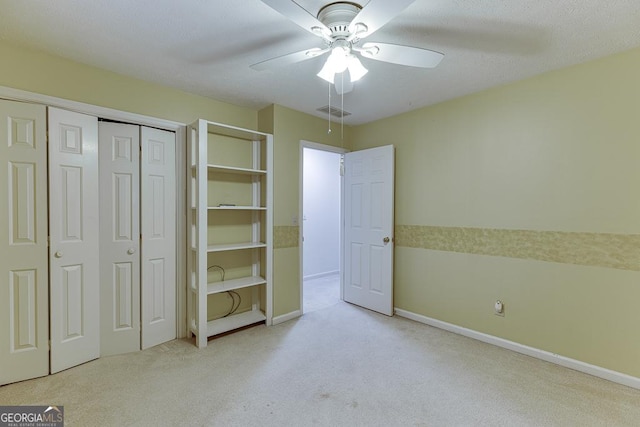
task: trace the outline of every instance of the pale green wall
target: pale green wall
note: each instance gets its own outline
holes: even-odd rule
[[[121,75],[30,49],[0,42],[0,55],[3,59],[3,65],[0,69],[0,85],[22,90],[183,123],[190,123],[200,118],[241,127],[274,133],[275,166],[275,231],[276,241],[274,277],[274,314],[281,315],[299,310],[299,286],[298,226],[293,224],[293,217],[298,215],[299,141],[303,139],[324,144],[339,146],[343,143],[339,132],[327,133],[327,120],[311,116],[278,106],[271,106],[259,112]],[[345,127],[345,142],[350,131]]]
[[[259,130],[273,133],[274,137],[274,281],[274,315],[279,316],[300,310],[300,285],[299,226],[292,220],[299,215],[299,194],[300,172],[299,168],[300,142],[302,140],[328,145],[347,147],[350,129],[346,127],[343,140],[340,132],[334,131],[328,134],[328,120],[307,115],[278,105],[274,105],[259,112]]]
[[[640,273],[636,267],[640,262],[640,192],[640,141],[640,80],[640,49],[355,128],[346,127],[344,142],[337,131],[327,135],[327,121],[275,105],[257,112],[0,42],[1,67],[0,85],[184,123],[200,118],[273,133],[275,142],[274,315],[284,315],[300,309],[298,227],[292,220],[299,212],[299,143],[300,139],[321,143],[358,149],[392,143],[397,146],[396,173],[396,223],[400,239],[396,250],[395,301],[397,307],[629,374],[640,377]],[[618,242],[612,233],[623,237],[628,259],[620,261],[607,249]],[[491,314],[494,299],[501,298],[507,305],[504,319]],[[490,236],[497,248],[487,247],[470,236]],[[580,232],[577,239],[551,231]],[[533,232],[523,236],[508,232],[517,228]],[[575,256],[555,256],[563,251],[576,251]],[[521,247],[534,248],[519,258]]]
[[[640,49],[598,60],[351,129],[354,150],[388,144],[396,145],[396,209],[395,306],[406,310],[638,377],[640,375],[640,81]],[[493,302],[502,298],[506,307],[505,317],[493,315]]]
[[[274,149],[274,176],[276,204],[274,214],[274,225],[292,225],[292,219],[294,215],[298,215],[299,203],[299,171],[300,141],[303,140],[333,146],[347,146],[349,138],[349,128],[345,128],[344,140],[341,137],[340,132],[335,131],[328,134],[328,120],[307,115],[279,105],[275,105],[273,121]]]
[[[2,62],[0,69],[0,86],[4,86],[75,101],[149,116],[188,124],[200,118],[227,124],[254,129],[257,125],[257,111],[232,105],[163,86],[128,77],[40,52],[11,45],[0,41],[0,55]]]

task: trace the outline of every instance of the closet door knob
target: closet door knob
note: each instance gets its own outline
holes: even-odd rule
[[[383,240],[384,243],[386,244],[390,242],[390,238],[389,237],[385,237]]]
[[[128,254],[131,255],[135,253],[136,251],[136,249],[134,248],[129,248],[127,251]]]
[[[55,252],[54,256],[57,258],[61,258],[63,255],[64,254],[60,251],[56,251],[58,252]]]

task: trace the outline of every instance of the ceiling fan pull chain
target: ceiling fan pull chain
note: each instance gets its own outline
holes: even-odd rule
[[[342,90],[341,97],[341,144],[343,143],[343,139],[344,121],[344,90]],[[341,83],[343,89],[344,87],[344,76],[345,72],[341,73]]]
[[[331,83],[328,83],[328,134],[332,133],[331,132]]]

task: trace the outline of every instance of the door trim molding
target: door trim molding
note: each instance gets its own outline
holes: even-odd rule
[[[571,369],[620,384],[640,390],[640,378],[632,376],[595,365],[590,364],[564,356],[536,348],[470,329],[432,318],[401,309],[395,307],[394,312],[398,316],[441,329],[493,345]]]
[[[186,304],[186,199],[186,124],[139,114],[65,99],[22,90],[4,86],[0,86],[0,98],[16,101],[41,104],[47,106],[60,108],[80,113],[92,115],[97,117],[125,122],[138,125],[154,127],[175,132],[176,136],[176,270],[177,287],[176,304],[177,328],[177,338],[187,337]]]
[[[304,314],[304,297],[303,293],[304,283],[303,262],[304,264],[303,251],[303,199],[304,187],[303,183],[304,173],[304,149],[306,148],[341,154],[351,151],[343,147],[333,146],[304,140],[300,140],[299,145],[299,203],[298,212],[299,240],[298,244],[299,250],[299,291],[300,296],[299,309],[300,315]],[[340,246],[342,249],[344,232],[343,227],[343,208],[344,204],[342,198],[344,193],[343,185],[343,181],[341,178],[341,196],[340,229]],[[343,279],[342,275],[343,271],[343,260],[341,255],[339,263],[340,277],[340,297],[342,300],[343,294]]]
[[[99,118],[104,118],[129,122],[133,124],[144,125],[166,129],[167,130],[176,131],[185,124],[135,113],[118,110],[114,109],[56,97],[17,89],[4,86],[0,86],[0,97],[11,100],[32,102],[60,108],[80,113],[93,115]]]

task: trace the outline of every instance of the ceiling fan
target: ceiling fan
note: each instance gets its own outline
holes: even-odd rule
[[[339,94],[351,91],[355,82],[368,72],[356,55],[375,60],[408,66],[430,68],[437,66],[444,56],[442,53],[422,48],[379,42],[371,42],[361,43],[364,39],[379,29],[416,0],[371,0],[363,7],[356,3],[343,1],[330,3],[322,7],[315,17],[293,0],[260,0],[264,3],[309,32],[321,38],[325,45],[321,48],[315,47],[277,57],[251,65],[254,70],[264,70],[288,65],[330,53],[318,76],[335,85]],[[349,72],[349,78],[336,81],[335,76],[344,72]]]

